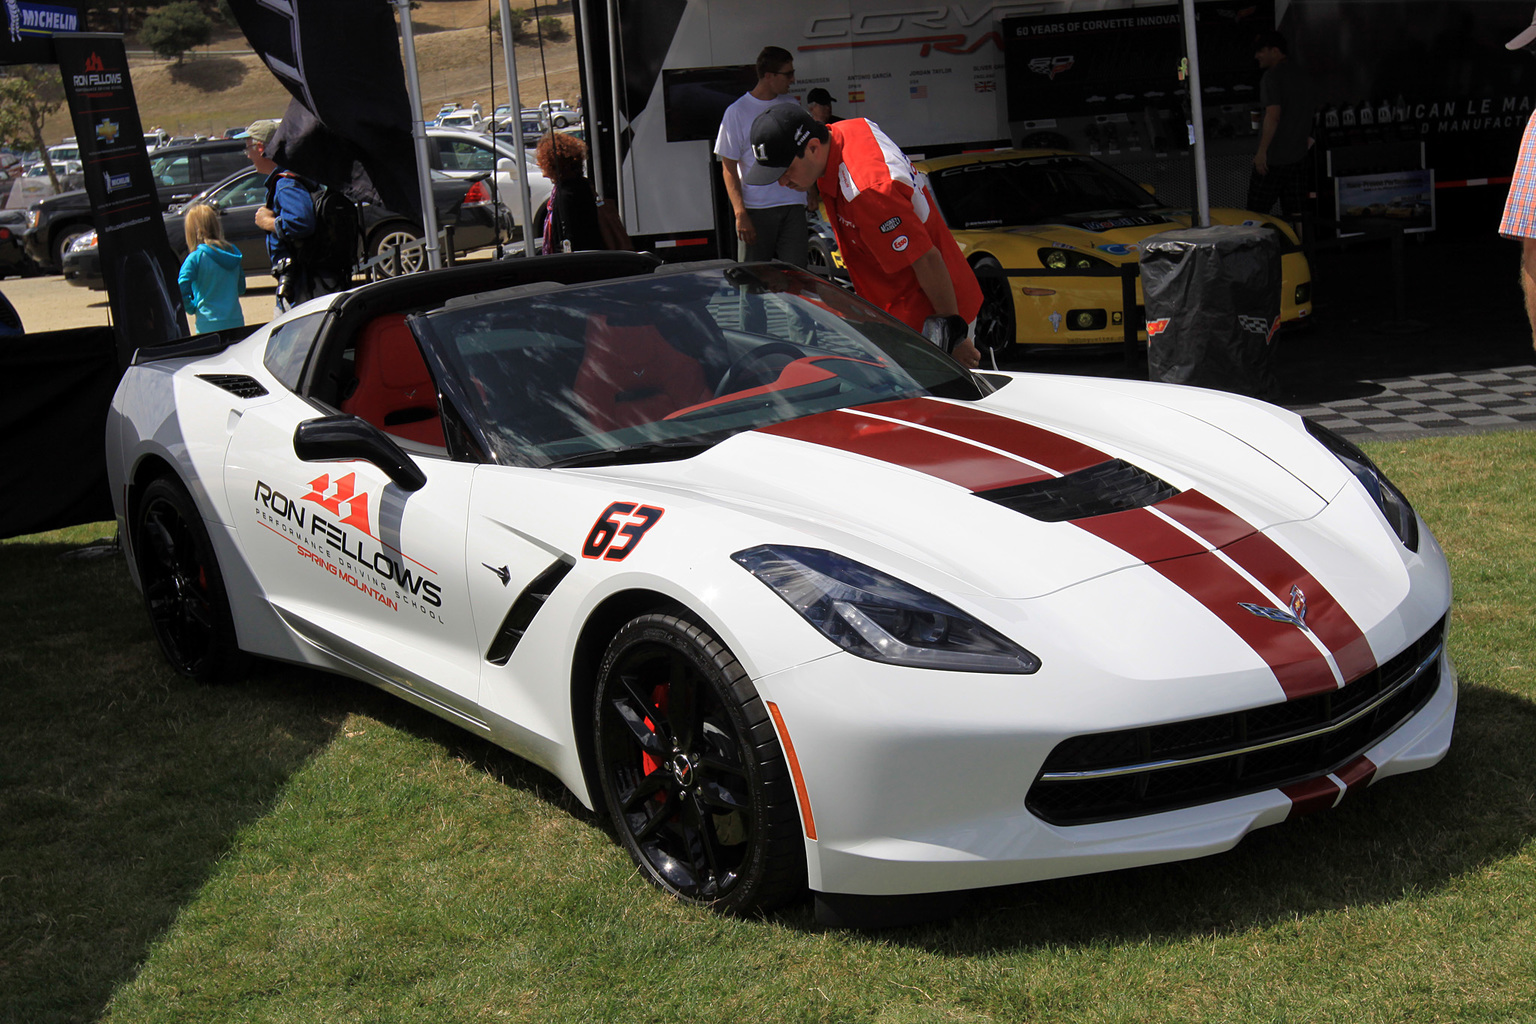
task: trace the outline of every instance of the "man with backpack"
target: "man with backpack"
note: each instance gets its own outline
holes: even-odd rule
[[[245,151],[257,170],[266,175],[267,201],[255,214],[255,224],[267,233],[267,247],[277,288],[276,313],[283,312],[311,298],[348,287],[355,255],[358,223],[356,209],[347,198],[331,189],[324,189],[278,166],[265,152],[281,122],[264,118],[249,125]]]

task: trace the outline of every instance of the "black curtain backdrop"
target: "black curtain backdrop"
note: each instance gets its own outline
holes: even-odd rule
[[[114,518],[103,453],[106,416],[121,373],[113,329],[104,326],[34,334],[0,340],[0,539]]]
[[[267,154],[283,167],[360,199],[372,200],[353,165],[360,164],[383,206],[421,221],[421,203],[411,130],[412,119],[393,8],[382,0],[291,0],[291,7],[281,10],[259,0],[228,0],[243,33],[264,62],[294,98]]]

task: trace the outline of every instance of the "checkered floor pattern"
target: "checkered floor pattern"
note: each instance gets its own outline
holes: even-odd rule
[[[1290,404],[1290,408],[1344,435],[1391,437],[1536,428],[1536,366],[1524,365],[1460,373],[1438,373],[1373,381],[1383,389],[1377,394],[1313,405]]]

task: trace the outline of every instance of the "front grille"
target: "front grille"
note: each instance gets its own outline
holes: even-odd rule
[[[1287,785],[1333,772],[1378,742],[1423,707],[1437,688],[1446,621],[1442,621],[1393,659],[1335,691],[1234,713],[1155,726],[1072,737],[1059,744],[1047,758],[1025,801],[1029,811],[1052,824],[1069,825],[1122,819],[1220,800]]]
[[[255,398],[267,395],[268,391],[261,383],[252,377],[242,374],[198,374],[199,378],[242,398]]]
[[[1124,510],[1149,506],[1178,494],[1178,489],[1150,473],[1119,459],[1114,459],[1056,478],[1025,484],[976,492],[980,496],[1043,522],[1058,522],[1083,519]]]

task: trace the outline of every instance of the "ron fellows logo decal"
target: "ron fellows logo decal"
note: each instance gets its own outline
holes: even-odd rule
[[[258,479],[253,496],[257,515],[263,526],[291,542],[300,556],[377,603],[394,611],[411,608],[433,621],[443,622],[442,591],[435,571],[374,536],[371,525],[369,493],[358,490],[355,472],[334,478],[326,473],[308,482],[308,490],[298,501]]]

